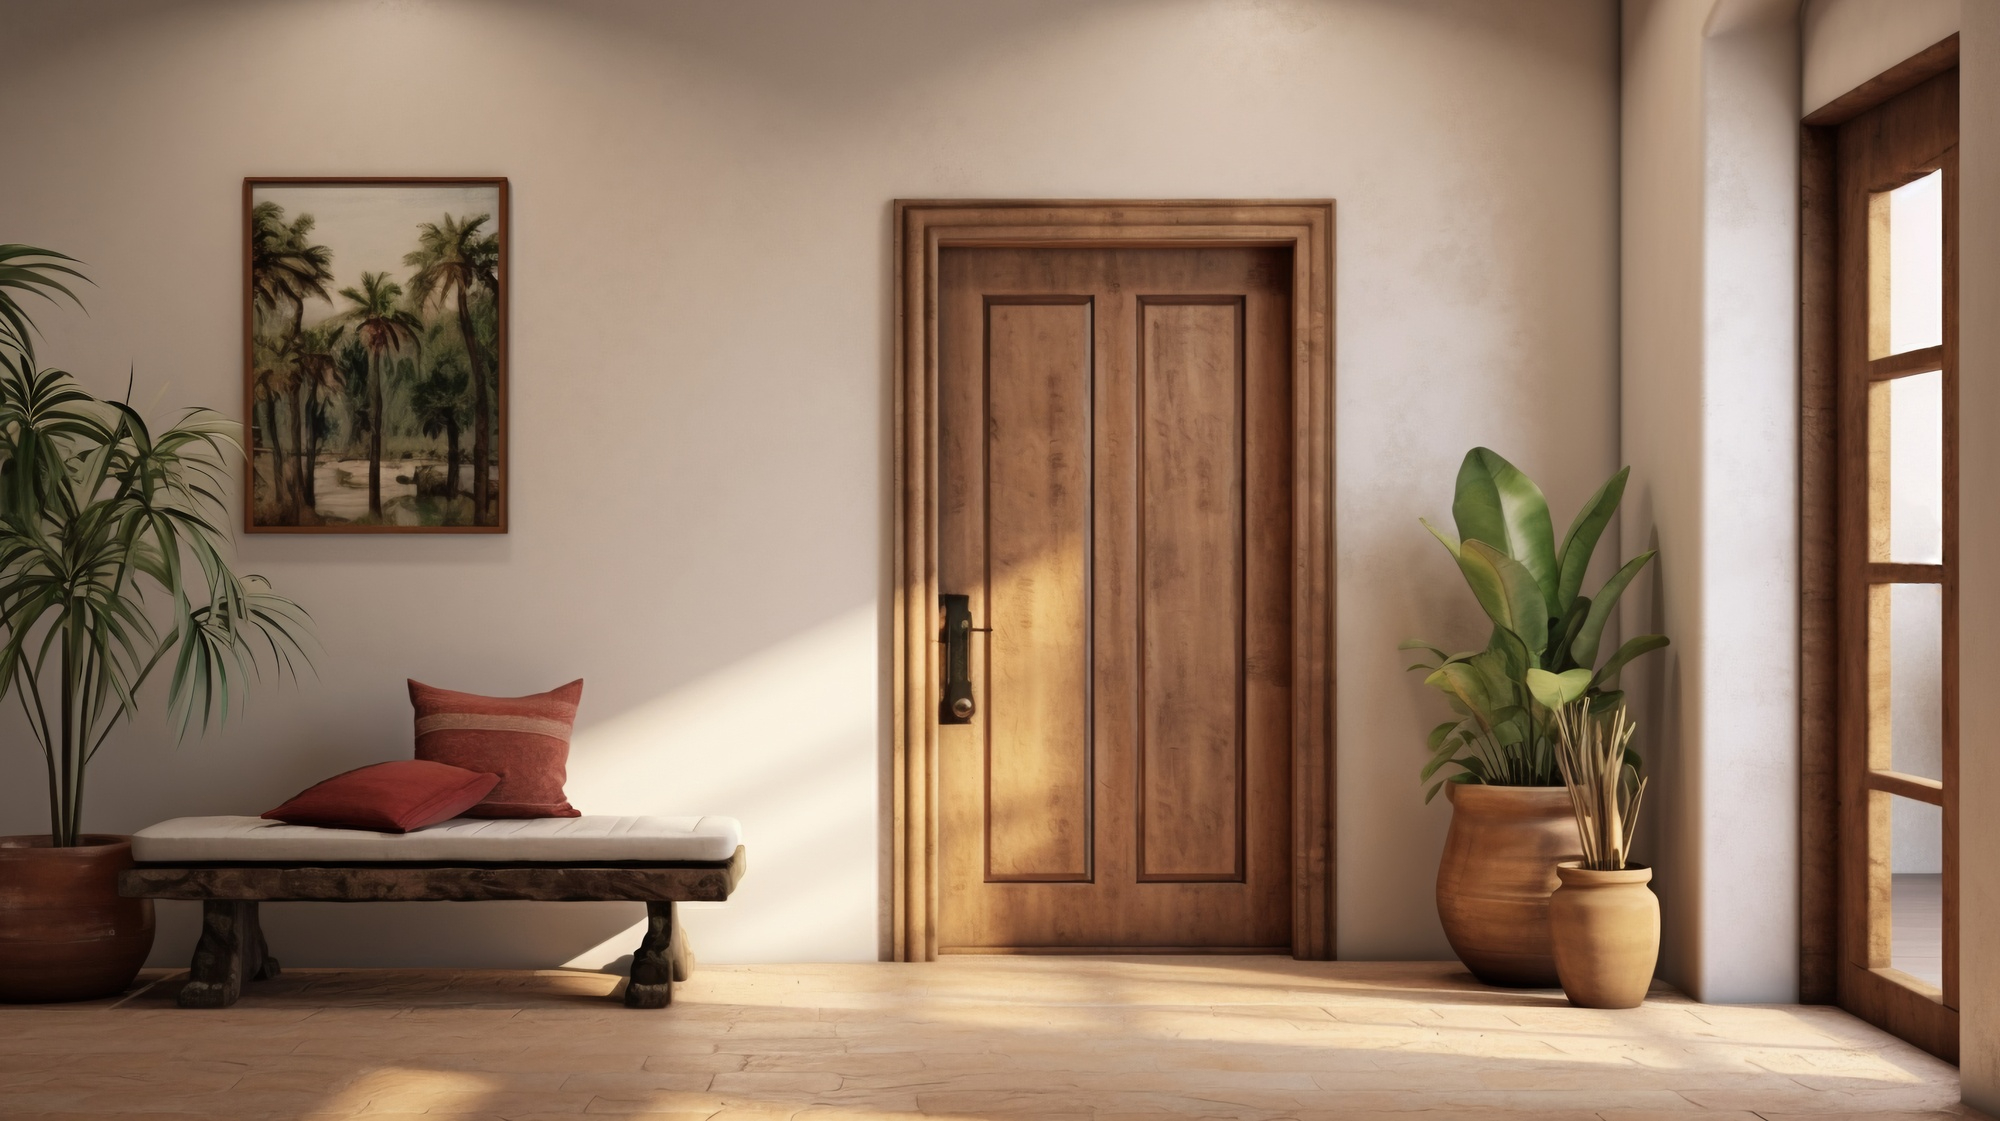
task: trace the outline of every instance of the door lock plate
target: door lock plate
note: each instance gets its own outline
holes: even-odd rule
[[[967,595],[944,594],[939,597],[943,621],[941,638],[944,648],[945,673],[939,715],[940,724],[969,724],[976,710],[972,692],[969,668],[969,650],[973,630]]]

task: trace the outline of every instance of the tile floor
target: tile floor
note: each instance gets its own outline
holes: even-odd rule
[[[0,1009],[0,1115],[11,1121],[390,1117],[423,1113],[522,1120],[587,1115],[739,1121],[751,1119],[983,1118],[1136,1121],[1142,1118],[1349,1119],[1423,1114],[1432,1121],[1529,1115],[1540,1121],[1682,1118],[1964,1118],[1954,1069],[1831,1008],[1702,1006],[1661,988],[1643,1009],[1617,1013],[1572,1009],[1559,994],[1480,988],[1456,963],[1300,963],[1278,958],[1198,959],[955,958],[931,965],[705,966],[665,1011],[630,1011],[608,1000],[618,979],[589,972],[290,971],[224,1012],[173,1008],[174,974],[118,1000],[79,1006]]]

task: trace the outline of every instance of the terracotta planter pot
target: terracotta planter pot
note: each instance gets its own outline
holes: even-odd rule
[[[150,951],[155,932],[152,901],[121,898],[117,892],[118,873],[134,865],[128,837],[86,834],[80,847],[52,848],[48,836],[0,836],[0,1002],[52,1002],[90,999],[119,993],[129,987]]]
[[[1445,788],[1455,807],[1437,880],[1436,898],[1441,922],[1455,953],[1480,981],[1497,986],[1551,988],[1559,984],[1548,923],[1549,900],[1557,885],[1556,866],[1565,860],[1581,860],[1581,845],[1568,795],[1563,787],[1509,787],[1453,783]]]
[[[1573,1004],[1584,1007],[1611,1009],[1636,1007],[1642,1003],[1653,979],[1660,941],[1660,910],[1657,898],[1648,886],[1653,871],[1644,865],[1630,864],[1622,871],[1587,870],[1572,861],[1558,867],[1560,886],[1550,901],[1550,921],[1556,964],[1563,990]]]

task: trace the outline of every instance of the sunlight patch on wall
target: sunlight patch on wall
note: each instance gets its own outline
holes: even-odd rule
[[[573,744],[567,788],[572,802],[589,813],[675,815],[709,813],[737,817],[743,824],[749,871],[729,904],[685,904],[679,909],[698,958],[718,962],[875,960],[877,953],[877,612],[871,603],[822,623],[750,657],[578,732]],[[617,963],[638,946],[644,922],[567,962],[574,968],[601,968]]]

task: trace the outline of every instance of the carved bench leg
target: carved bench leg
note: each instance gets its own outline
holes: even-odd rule
[[[679,963],[686,956],[684,939],[676,921],[675,904],[671,901],[647,901],[648,918],[645,936],[632,961],[630,979],[624,997],[625,1006],[635,1008],[660,1008],[671,1004],[673,983],[686,977],[687,969]]]
[[[177,996],[177,1004],[184,1008],[219,1008],[231,1006],[239,999],[245,980],[265,980],[279,975],[279,963],[269,955],[258,919],[258,904],[254,901],[208,901],[204,901],[202,933],[190,964],[190,978]]]

